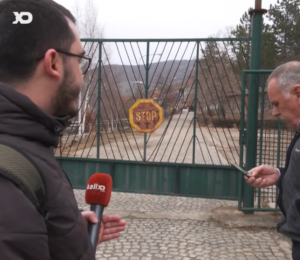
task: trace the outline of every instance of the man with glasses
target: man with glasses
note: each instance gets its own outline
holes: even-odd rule
[[[60,260],[93,260],[95,257],[87,231],[86,221],[96,222],[95,215],[91,212],[80,212],[71,186],[66,176],[58,164],[49,148],[57,146],[60,134],[69,123],[71,118],[77,115],[77,101],[83,81],[83,74],[87,72],[91,59],[85,56],[75,25],[75,19],[69,11],[51,0],[1,0],[0,5],[0,144],[6,144],[19,151],[34,164],[39,171],[45,185],[46,196],[43,205],[43,215],[38,211],[21,190],[18,182],[8,178],[6,171],[0,171],[0,259],[7,260],[48,260],[53,259]],[[103,216],[99,237],[99,242],[117,238],[125,228],[126,222],[117,216]],[[33,19],[29,24],[14,23],[16,19],[14,12],[30,12]]]

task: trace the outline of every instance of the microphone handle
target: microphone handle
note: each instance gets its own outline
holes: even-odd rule
[[[94,224],[90,222],[88,224],[88,233],[90,237],[94,250],[96,251],[97,244],[100,227],[103,213],[104,209],[104,206],[100,205],[91,205],[90,210],[94,212],[95,212],[96,217],[98,220],[99,221],[95,224]]]

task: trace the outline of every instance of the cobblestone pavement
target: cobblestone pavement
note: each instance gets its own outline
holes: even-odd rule
[[[231,228],[223,225],[211,219],[212,210],[222,207],[232,206],[236,206],[236,202],[180,197],[161,196],[140,194],[119,193],[113,192],[110,203],[105,212],[111,214],[117,213],[127,221],[127,228],[122,234],[120,238],[99,245],[96,255],[97,260],[127,260],[152,260],[169,259],[180,260],[199,259],[204,260],[235,259],[239,260],[258,259],[291,259],[290,254],[290,242],[275,231],[275,228]],[[89,206],[84,203],[84,191],[75,190],[75,195],[77,199],[79,206],[88,211]]]

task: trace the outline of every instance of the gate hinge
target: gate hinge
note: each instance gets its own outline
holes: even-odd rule
[[[247,141],[247,131],[246,130],[242,130],[241,132],[241,136],[242,144],[245,145],[246,145]]]

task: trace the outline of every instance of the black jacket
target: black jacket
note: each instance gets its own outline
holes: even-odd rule
[[[283,214],[285,215],[285,213],[282,206],[282,183],[285,173],[286,173],[290,163],[291,158],[291,154],[294,147],[296,143],[300,137],[300,132],[298,131],[297,131],[294,136],[293,139],[290,144],[286,153],[285,167],[283,168],[279,168],[280,172],[280,176],[276,184],[279,190],[278,196],[277,203]],[[299,129],[300,127],[300,121],[298,127]]]
[[[286,153],[285,166],[284,168],[279,168],[280,172],[280,177],[276,185],[279,188],[281,188],[282,179],[285,173],[286,172],[289,165],[290,160],[292,151],[295,144],[299,138],[300,137],[299,132],[298,130],[297,130],[290,144]],[[300,121],[298,127],[300,128]]]
[[[278,205],[284,216],[281,220],[279,224],[277,225],[277,229],[280,233],[284,234],[293,240],[300,241],[300,221],[299,223],[300,215],[300,136],[299,132],[300,128],[300,123],[299,123],[297,131],[288,149],[286,156],[286,160],[285,167],[279,170],[281,174],[276,186],[279,188],[278,200],[277,201]]]
[[[27,97],[0,83],[0,142],[9,143],[26,153],[40,169],[45,184],[46,198],[44,207],[46,211],[45,218],[41,215],[18,187],[10,181],[0,176],[0,260],[94,260],[95,258],[85,224],[80,212],[71,186],[66,176],[59,166],[50,148],[58,145],[58,135],[65,127],[65,120],[52,118],[41,110]]]

